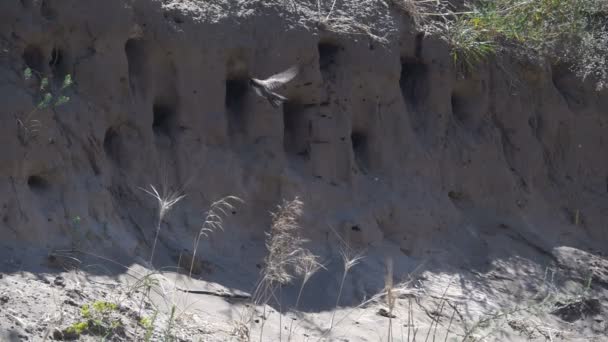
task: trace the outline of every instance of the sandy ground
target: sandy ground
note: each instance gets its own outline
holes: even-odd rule
[[[485,273],[460,270],[438,273],[425,270],[425,265],[413,270],[410,278],[400,283],[396,278],[393,290],[395,303],[390,314],[384,294],[357,299],[344,297],[342,301],[359,302],[354,305],[341,305],[335,310],[313,310],[309,308],[304,311],[285,310],[279,315],[280,306],[273,302],[266,306],[257,306],[252,314],[250,292],[224,287],[220,283],[189,278],[183,269],[178,275],[174,270],[154,271],[136,264],[126,268],[104,259],[73,253],[60,267],[76,267],[69,270],[54,268],[42,269],[36,273],[21,271],[3,272],[0,281],[0,330],[4,331],[2,338],[8,341],[40,341],[65,338],[92,342],[101,339],[116,341],[143,340],[148,328],[151,340],[190,341],[232,341],[247,340],[246,333],[254,341],[372,341],[607,341],[608,323],[605,317],[608,309],[608,260],[571,248],[562,248],[554,252],[558,261],[555,268],[544,267],[521,257],[497,262]],[[116,327],[104,332],[86,331],[79,335],[69,334],[67,328],[88,319],[82,313],[88,303],[94,319],[100,319],[105,323],[118,322]],[[327,306],[332,308],[337,298],[322,293],[323,288],[317,285],[324,276],[320,273],[312,277],[304,291],[328,301]],[[355,283],[365,281],[366,268],[375,266],[364,260],[352,269],[347,281]],[[232,277],[245,284],[251,280],[243,270],[236,269],[226,274],[214,274],[213,278]],[[593,269],[592,279],[583,277],[573,260],[583,261]],[[3,262],[3,270],[29,268],[16,259]],[[112,303],[117,306],[106,313],[94,311],[94,303]],[[295,284],[284,288],[283,296],[299,285]],[[142,320],[154,318],[147,329]],[[388,336],[389,323],[392,327],[392,337]],[[283,298],[283,305],[288,306],[289,300]],[[66,264],[79,259],[77,264]]]

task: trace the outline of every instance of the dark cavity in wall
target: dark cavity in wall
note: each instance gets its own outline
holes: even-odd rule
[[[52,0],[43,0],[41,4],[40,12],[43,18],[44,18],[48,20],[52,20],[56,18],[57,16],[57,12],[53,6],[52,5]]]
[[[20,4],[21,4],[23,8],[28,9],[30,8],[32,4],[32,0],[20,0]]]
[[[153,106],[153,122],[152,126],[154,133],[158,136],[165,136],[171,138],[173,138],[172,134],[176,125],[176,106],[174,101],[169,101],[157,98]]]
[[[290,155],[294,155],[308,159],[310,155],[310,138],[312,135],[312,124],[310,118],[306,114],[305,107],[299,103],[288,102],[283,105],[283,113],[284,135],[283,139],[285,152],[286,152]]]
[[[138,91],[145,92],[146,79],[144,78],[145,74],[145,65],[146,59],[145,42],[141,39],[129,39],[125,44],[125,52],[127,56],[129,80],[129,83],[131,90],[135,95]]]
[[[423,38],[424,40],[425,34],[424,32],[419,32],[415,37],[415,57],[418,59],[422,58]]]
[[[417,58],[402,58],[401,65],[400,86],[405,103],[412,109],[418,111],[428,96],[428,85],[429,81],[428,79],[429,73],[427,65]]]
[[[45,59],[42,50],[38,46],[32,45],[28,45],[25,49],[22,56],[26,66],[34,71],[39,73],[43,73],[45,69],[44,63]]]
[[[319,67],[323,76],[326,77],[327,75],[332,69],[336,65],[337,55],[342,49],[339,45],[329,42],[320,42],[318,45],[319,63]]]
[[[103,142],[104,150],[109,159],[118,164],[120,164],[120,139],[118,130],[114,127],[110,127],[106,131]]]
[[[246,116],[245,109],[245,103],[249,85],[248,84],[248,78],[238,78],[232,79],[227,79],[225,86],[225,106],[228,117],[228,122],[229,134],[233,135],[239,133],[244,133]]]
[[[354,131],[351,135],[351,139],[352,147],[355,159],[357,165],[361,171],[366,172],[369,170],[369,143],[367,135],[363,132],[358,131]]]
[[[50,187],[50,183],[43,177],[39,175],[32,175],[28,177],[27,182],[28,186],[32,192],[39,194],[42,194],[47,191]]]
[[[50,58],[49,63],[49,67],[52,73],[53,79],[58,85],[62,84],[65,78],[69,73],[68,67],[66,61],[66,59],[62,50],[58,48],[53,48]]]
[[[470,121],[469,103],[467,98],[462,96],[456,92],[452,92],[451,101],[452,111],[455,119],[462,124],[466,124]]]

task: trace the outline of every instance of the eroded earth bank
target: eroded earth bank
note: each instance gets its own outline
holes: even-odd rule
[[[608,95],[558,65],[501,53],[466,73],[455,68],[447,42],[418,31],[408,14],[381,1],[338,1],[330,16],[352,17],[353,31],[318,24],[317,2],[153,0],[3,0],[0,4],[0,340],[72,339],[225,341],[237,339],[375,341],[479,340],[607,341],[608,243]],[[326,265],[309,279],[295,308],[302,277],[283,285],[248,321],[243,317],[266,257],[265,239],[278,205],[297,197],[304,203],[298,222],[307,247]],[[290,100],[276,109],[250,89],[247,77],[265,78],[295,64],[302,66],[299,76],[277,91]],[[243,199],[221,214],[223,227],[201,238],[192,279],[186,266],[176,272],[178,263],[192,259],[193,244],[213,202],[230,195]],[[148,263],[157,232],[158,206],[150,185],[163,195],[186,195],[163,216],[152,264]],[[343,268],[339,246],[345,242],[365,257],[350,269],[340,290]],[[393,307],[383,298],[359,305],[385,289],[388,258],[392,260],[396,302]],[[190,294],[176,288],[206,290]],[[327,14],[332,3],[322,3]]]

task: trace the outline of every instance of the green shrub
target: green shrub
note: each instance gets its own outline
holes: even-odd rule
[[[80,312],[81,317],[83,320],[73,324],[65,330],[66,333],[78,335],[85,334],[85,333],[102,336],[111,336],[121,325],[120,320],[112,319],[111,314],[118,309],[116,304],[104,301],[96,301],[91,304],[85,304],[81,307]]]
[[[531,55],[547,58],[552,62],[566,64],[579,76],[584,79],[592,77],[598,89],[604,88],[608,81],[608,4],[602,0],[478,0],[470,2],[468,10],[457,12],[440,2],[433,12],[426,9],[427,15],[423,20],[422,24],[426,31],[438,33],[452,46],[452,57],[456,65],[469,69],[500,49],[519,48]]]

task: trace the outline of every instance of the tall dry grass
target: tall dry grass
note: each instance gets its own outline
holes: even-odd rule
[[[194,238],[193,254],[189,271],[189,277],[192,277],[193,268],[196,260],[196,256],[201,238],[206,237],[214,231],[223,231],[224,227],[223,226],[224,218],[228,216],[228,212],[231,212],[235,207],[236,203],[243,203],[244,201],[238,197],[234,196],[227,196],[212,203],[208,211],[206,212],[204,221],[195,239]]]
[[[153,263],[153,260],[158,238],[163,220],[172,207],[186,196],[177,191],[170,191],[164,190],[161,195],[153,185],[150,185],[150,190],[143,188],[139,188],[149,195],[156,199],[158,204],[158,215],[157,220],[156,231],[152,249],[151,254],[149,259],[149,263],[152,267]]]

